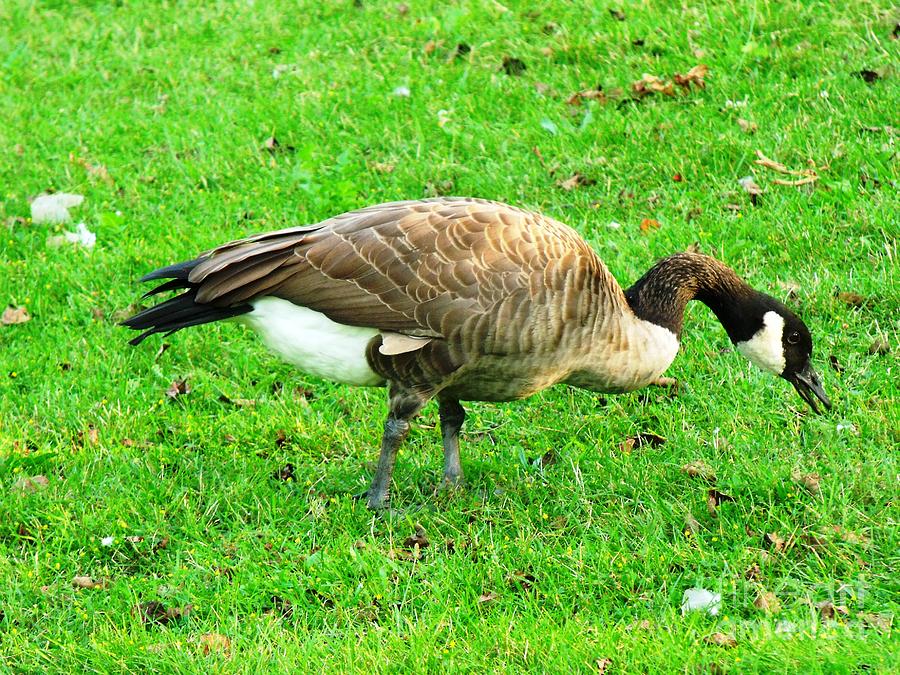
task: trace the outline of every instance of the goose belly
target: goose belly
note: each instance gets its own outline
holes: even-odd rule
[[[366,358],[366,349],[369,341],[380,332],[376,329],[344,325],[333,321],[321,313],[272,296],[264,296],[250,302],[254,310],[236,319],[249,326],[258,333],[267,347],[281,358],[307,373],[340,383],[364,386],[383,385],[384,379],[372,370]]]

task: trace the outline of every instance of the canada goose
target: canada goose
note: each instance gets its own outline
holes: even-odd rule
[[[740,352],[759,367],[787,379],[816,412],[816,400],[831,405],[811,364],[812,340],[805,323],[779,301],[752,289],[721,261],[695,253],[677,253],[660,261],[624,292],[597,255],[573,229],[553,219],[504,204],[480,199],[444,197],[382,204],[335,216],[318,224],[275,231],[228,243],[190,260],[153,271],[141,280],[169,279],[144,297],[171,290],[185,291],[124,321],[124,325],[144,332],[130,342],[136,346],[149,335],[234,317],[256,330],[270,349],[307,373],[352,385],[389,386],[389,407],[377,468],[366,498],[370,508],[384,508],[398,448],[408,432],[410,421],[430,398],[438,401],[444,452],[444,482],[454,484],[462,480],[458,437],[465,415],[461,400],[507,401],[522,398],[559,382],[600,392],[626,392],[645,386],[661,375],[677,355],[686,302],[697,298],[713,311]]]

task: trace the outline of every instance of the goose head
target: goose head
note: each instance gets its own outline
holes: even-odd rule
[[[734,332],[729,331],[738,351],[754,364],[763,370],[778,375],[792,384],[800,396],[815,412],[819,412],[817,400],[830,410],[832,404],[824,391],[820,377],[811,366],[812,344],[811,332],[800,318],[775,298],[759,293],[752,304],[753,308],[742,315],[742,320]]]

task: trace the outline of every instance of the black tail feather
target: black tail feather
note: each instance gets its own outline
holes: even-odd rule
[[[190,273],[199,263],[204,261],[207,257],[203,256],[189,261],[178,263],[155,270],[144,276],[139,281],[144,282],[159,279],[180,279],[186,281]]]
[[[158,269],[143,277],[141,281],[160,279],[170,279],[145,294],[144,298],[170,290],[187,289],[183,293],[142,311],[122,321],[121,325],[144,332],[128,342],[136,346],[148,337],[157,333],[163,333],[167,335],[184,328],[234,317],[252,311],[252,305],[242,304],[234,306],[217,306],[196,302],[198,287],[187,280],[191,270],[206,258],[199,258]]]

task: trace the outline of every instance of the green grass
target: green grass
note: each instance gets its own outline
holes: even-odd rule
[[[619,22],[607,2],[481,3],[411,2],[405,14],[394,3],[146,2],[10,2],[0,6],[0,305],[26,306],[32,321],[0,328],[0,667],[11,672],[197,672],[597,670],[597,659],[612,658],[610,672],[690,671],[887,672],[899,668],[897,637],[871,623],[898,612],[898,309],[898,40],[890,38],[899,17],[887,2],[628,3]],[[727,261],[755,287],[792,300],[816,336],[815,362],[836,405],[829,415],[813,416],[787,384],[764,376],[735,355],[708,309],[691,306],[681,353],[669,372],[681,385],[676,397],[660,389],[604,398],[560,387],[511,405],[472,404],[462,443],[468,486],[455,494],[432,496],[442,468],[435,407],[428,406],[399,457],[392,517],[371,513],[347,496],[366,487],[384,413],[384,392],[335,386],[297,373],[268,355],[253,335],[232,324],[189,330],[133,350],[115,320],[139,297],[137,276],[244,234],[319,220],[354,207],[437,192],[491,197],[543,211],[578,228],[624,285],[634,280],[656,259],[693,243]],[[46,189],[82,193],[87,200],[73,215],[99,236],[94,251],[46,245],[66,227],[30,224],[28,198]],[[633,101],[626,94],[644,72],[669,77],[702,62],[710,66],[706,89]],[[775,185],[776,174],[753,164],[756,149],[794,169],[820,166],[817,184],[799,188]],[[720,616],[679,615],[682,592],[696,585],[723,593]],[[735,498],[709,515],[706,484],[680,468],[699,459],[715,470],[718,489]],[[144,626],[132,608],[151,601],[194,610],[164,626]],[[598,86],[626,89],[622,100],[566,105],[570,93]],[[403,560],[403,544],[419,522],[432,542],[417,561]],[[659,433],[667,443],[623,452],[621,441],[640,431]],[[230,652],[203,653],[200,637],[213,631],[230,639]],[[777,594],[782,610],[768,617],[752,605],[762,590]],[[829,599],[849,609],[837,622],[822,621],[815,604]],[[752,173],[765,191],[755,208],[737,180]],[[193,391],[173,402],[163,394],[172,381],[187,376]],[[597,183],[566,192],[557,185],[576,171]],[[15,481],[40,474],[50,480],[44,489],[19,491]],[[812,495],[791,476],[818,472],[821,491]],[[73,589],[76,574],[108,580],[103,589]],[[528,67],[519,77],[502,72],[503,57],[519,57]],[[716,631],[737,638],[732,650],[704,643]],[[273,155],[259,149],[273,133],[286,150]],[[112,183],[86,172],[83,162],[107,167]],[[857,308],[836,297],[846,290],[869,299]],[[774,532],[792,545],[780,553],[764,542]],[[879,334],[890,343],[890,354],[868,353]],[[473,48],[464,58],[447,58],[459,42]],[[686,513],[698,521],[696,534],[684,534]],[[295,480],[272,477],[290,461]],[[871,84],[855,73],[887,69]],[[535,460],[549,450],[557,461],[543,468]],[[758,125],[754,135],[740,129],[738,117]],[[219,398],[255,400],[242,408]],[[662,225],[643,233],[644,217]]]

